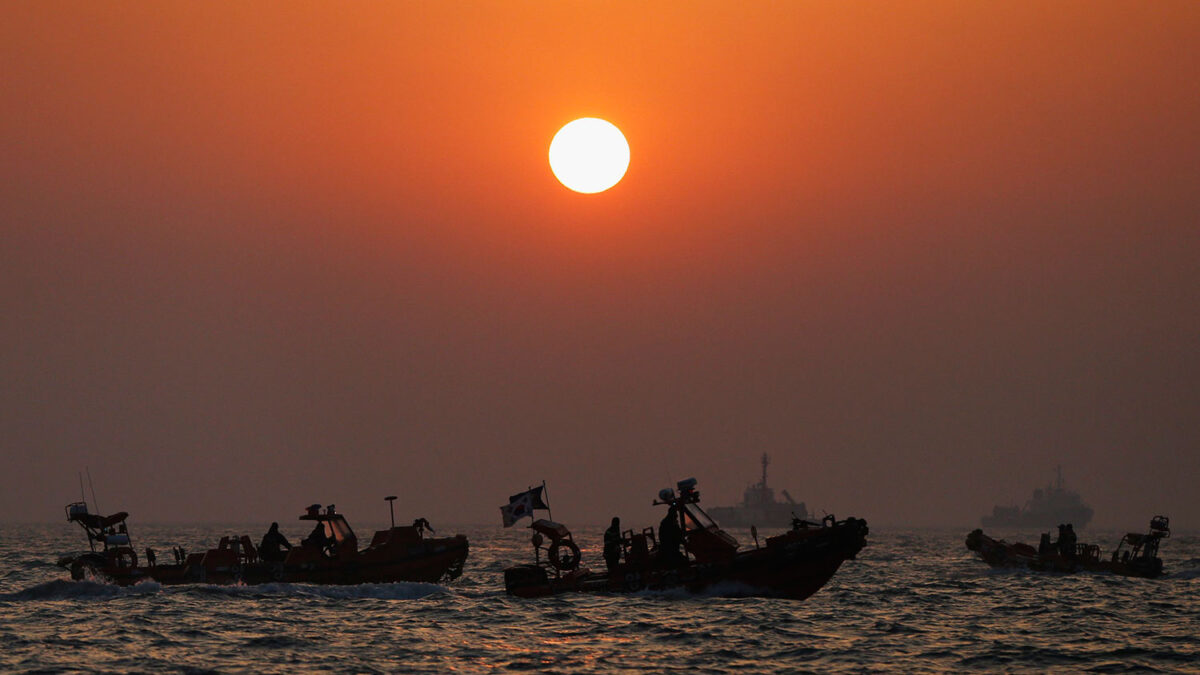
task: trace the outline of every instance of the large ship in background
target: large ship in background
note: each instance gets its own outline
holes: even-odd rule
[[[1025,528],[1036,529],[1053,528],[1060,524],[1072,523],[1076,528],[1085,528],[1093,516],[1093,509],[1084,503],[1079,493],[1066,488],[1060,464],[1056,469],[1056,478],[1054,483],[1044,488],[1035,489],[1032,498],[1024,507],[1010,506],[996,506],[990,516],[984,516],[981,521],[984,528]]]
[[[761,456],[762,474],[761,481],[745,488],[743,502],[735,506],[713,507],[709,510],[714,519],[729,527],[750,527],[785,528],[790,527],[794,519],[807,520],[809,516],[804,502],[796,502],[786,490],[781,490],[781,494],[786,501],[776,501],[774,490],[767,485],[767,469],[770,457],[765,453]]]

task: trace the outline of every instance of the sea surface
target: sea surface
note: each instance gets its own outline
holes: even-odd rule
[[[987,568],[964,548],[965,530],[904,530],[873,527],[866,550],[845,565],[826,587],[806,601],[737,597],[737,589],[711,594],[572,595],[536,600],[509,598],[503,591],[502,568],[531,558],[526,528],[445,527],[437,534],[464,533],[473,547],[463,577],[447,585],[407,583],[339,587],[284,584],[231,587],[204,585],[164,587],[152,582],[128,588],[70,579],[53,561],[86,545],[81,530],[66,524],[0,525],[0,668],[4,672],[492,672],[496,671],[575,672],[961,672],[1200,672],[1200,536],[1175,535],[1161,550],[1169,575],[1157,581],[1096,574],[1058,575]],[[256,542],[263,532],[244,526],[131,525],[136,547],[154,546],[164,561],[175,544],[198,552],[228,533],[249,533]],[[602,568],[598,552],[602,527],[575,529],[587,564]],[[1111,550],[1122,533],[1084,530],[1080,538]],[[1004,534],[1036,545],[1037,532]],[[307,528],[283,529],[295,543]],[[744,545],[753,545],[747,531],[732,531]]]

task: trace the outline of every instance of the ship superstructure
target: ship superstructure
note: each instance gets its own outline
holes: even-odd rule
[[[995,506],[991,515],[982,517],[981,522],[984,528],[1029,528],[1036,529],[1053,528],[1060,524],[1072,523],[1076,528],[1086,527],[1093,515],[1093,509],[1083,501],[1079,493],[1067,488],[1062,473],[1061,465],[1056,468],[1055,482],[1045,488],[1035,489],[1031,498],[1024,507],[1012,506]]]
[[[713,518],[729,527],[748,527],[753,526],[775,528],[789,527],[794,519],[807,520],[809,516],[805,503],[795,501],[786,490],[779,491],[786,501],[776,501],[774,490],[767,484],[767,468],[771,458],[764,452],[761,458],[762,473],[760,481],[745,488],[742,504],[733,506],[713,507],[709,510]]]

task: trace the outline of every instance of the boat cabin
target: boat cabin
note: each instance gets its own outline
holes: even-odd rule
[[[1146,534],[1128,532],[1122,539],[1112,556],[1112,562],[1130,565],[1152,565],[1157,558],[1160,540],[1170,536],[1169,521],[1165,516],[1156,516],[1151,520],[1150,531]]]
[[[86,502],[76,502],[65,506],[68,522],[76,522],[85,530],[89,538],[89,544],[92,550],[96,552],[96,544],[100,543],[105,551],[110,546],[130,546],[130,539],[125,522],[129,514],[125,512],[119,512],[106,517],[89,513]]]
[[[700,494],[696,487],[697,482],[695,478],[690,478],[677,483],[678,494],[668,488],[659,492],[660,504],[668,504],[679,514],[680,524],[684,537],[685,550],[701,563],[727,560],[733,557],[739,547],[738,542],[721,528],[699,505]]]
[[[68,521],[78,523],[86,532],[90,549],[94,553],[101,553],[108,557],[114,565],[121,567],[137,567],[137,557],[132,545],[126,522],[129,515],[126,511],[106,516],[91,514],[88,510],[86,502],[81,501],[68,504],[65,508]]]
[[[358,554],[357,537],[342,514],[336,512],[334,505],[329,505],[322,513],[320,505],[315,504],[308,507],[305,514],[298,518],[303,521],[315,521],[321,529],[314,528],[314,533],[302,541],[300,546],[292,548],[286,560],[288,563],[297,562],[299,558],[316,557],[305,553],[313,553],[328,558],[337,558],[342,559],[354,556]],[[319,531],[323,532],[323,537],[313,536]]]
[[[1155,577],[1163,571],[1163,562],[1158,556],[1158,545],[1162,540],[1171,536],[1171,529],[1165,515],[1156,515],[1150,522],[1150,532],[1143,534],[1136,532],[1130,532],[1121,538],[1121,542],[1112,553],[1112,564]]]

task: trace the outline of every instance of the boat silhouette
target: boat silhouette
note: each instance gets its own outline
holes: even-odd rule
[[[1157,556],[1161,540],[1170,537],[1169,520],[1166,516],[1156,516],[1150,521],[1149,531],[1145,534],[1133,532],[1126,534],[1110,556],[1104,556],[1099,546],[1094,544],[1076,543],[1073,539],[1064,541],[1061,534],[1058,543],[1051,543],[1049,533],[1043,534],[1038,547],[1022,543],[1009,543],[1002,539],[993,539],[977,528],[967,536],[966,547],[978,554],[981,560],[994,567],[1014,567],[1040,571],[1069,573],[1079,571],[1108,572],[1125,576],[1156,578],[1163,574],[1163,561]]]
[[[396,526],[393,517],[391,529],[376,531],[367,547],[359,550],[357,537],[343,515],[331,505],[322,512],[318,504],[308,507],[300,519],[315,523],[314,533],[321,533],[290,549],[282,560],[263,560],[248,535],[223,536],[216,547],[190,554],[181,548],[174,549],[174,562],[159,564],[154,549],[145,549],[141,562],[128,532],[126,511],[104,516],[89,513],[86,502],[80,501],[66,506],[67,520],[78,524],[87,534],[90,551],[61,557],[56,564],[69,570],[74,580],[93,579],[125,586],[149,580],[167,585],[197,583],[218,584],[257,584],[273,582],[323,584],[352,584],[409,581],[437,583],[452,580],[460,576],[469,551],[468,539],[462,535],[436,538],[425,535],[433,532],[425,519],[418,519],[410,526]],[[396,497],[388,497],[389,505]]]
[[[622,532],[619,559],[608,571],[593,571],[581,565],[581,556],[569,530],[562,524],[543,519],[533,522],[534,563],[516,565],[505,569],[506,592],[518,597],[538,597],[571,592],[609,592],[620,593],[681,588],[694,593],[718,586],[737,588],[738,594],[805,599],[825,585],[847,559],[853,559],[866,544],[867,522],[853,517],[838,522],[832,515],[817,523],[795,518],[789,531],[769,538],[760,547],[755,531],[755,547],[742,549],[735,539],[719,527],[700,506],[695,478],[677,483],[678,492],[665,488],[653,504],[668,506],[678,520],[683,550],[668,556],[671,547],[662,544],[652,528]]]

